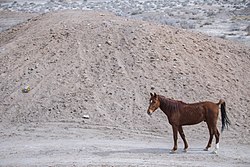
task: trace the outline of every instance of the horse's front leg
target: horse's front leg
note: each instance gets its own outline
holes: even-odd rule
[[[178,126],[174,125],[172,125],[173,132],[174,146],[172,150],[171,151],[172,153],[176,152],[177,148],[177,144],[178,134]]]
[[[188,147],[188,144],[186,140],[184,132],[182,126],[181,127],[180,125],[178,130],[181,137],[184,143],[184,152],[186,152]]]

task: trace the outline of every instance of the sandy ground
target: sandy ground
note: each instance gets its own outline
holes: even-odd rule
[[[250,47],[230,41],[167,26],[119,17],[109,13],[86,11],[65,11],[44,14],[16,26],[0,34],[0,166],[156,166],[249,166],[250,116],[249,111],[250,77]],[[208,152],[202,151],[208,141],[208,131],[204,122],[195,126],[189,126],[184,129],[191,149],[186,153],[182,153],[182,143],[179,138],[179,150],[177,154],[169,154],[172,144],[172,130],[166,119],[165,115],[160,111],[155,112],[151,119],[146,113],[150,92],[156,92],[188,103],[206,100],[217,102],[222,98],[226,101],[228,115],[232,123],[228,130],[221,135],[220,150],[218,155],[211,154],[212,149]],[[28,85],[31,89],[25,94],[22,90]],[[218,128],[222,124],[219,119]],[[84,119],[87,114],[90,119]]]
[[[112,127],[100,126],[89,126],[79,123],[55,123],[21,125],[16,127],[10,127],[10,132],[0,138],[0,155],[1,159],[0,166],[188,166],[192,167],[205,166],[215,166],[226,167],[230,166],[247,167],[250,163],[249,154],[250,156],[250,145],[231,144],[232,140],[222,139],[220,151],[217,155],[212,153],[212,151],[202,151],[207,141],[206,139],[199,140],[189,137],[189,141],[190,147],[187,153],[182,152],[181,148],[174,154],[169,153],[172,146],[172,137],[169,135],[161,135],[150,132],[142,131],[129,131],[125,129],[121,129]],[[182,146],[182,142],[178,144]]]

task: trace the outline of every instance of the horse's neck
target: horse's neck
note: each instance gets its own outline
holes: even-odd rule
[[[167,98],[166,98],[163,96],[158,97],[160,98],[160,108],[168,117],[172,114],[171,113],[174,109],[173,105],[172,107],[171,105]]]
[[[178,101],[173,100],[166,98],[163,96],[159,96],[160,102],[160,109],[169,117],[167,118],[171,118],[171,117],[173,114],[178,112],[182,107],[185,103]]]

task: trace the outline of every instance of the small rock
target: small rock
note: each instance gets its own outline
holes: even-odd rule
[[[90,118],[89,115],[83,115],[83,119],[89,119]]]
[[[30,86],[26,85],[28,86],[25,86],[22,90],[23,93],[28,93],[30,90]]]
[[[105,42],[107,43],[105,44],[111,45],[112,43],[113,42],[109,40]]]

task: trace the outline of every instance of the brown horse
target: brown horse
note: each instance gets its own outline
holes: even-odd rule
[[[173,100],[160,95],[150,93],[151,97],[150,100],[150,104],[148,108],[147,113],[151,116],[154,111],[159,108],[167,115],[169,123],[172,125],[174,142],[174,146],[171,152],[175,152],[177,149],[177,139],[178,131],[184,143],[184,151],[186,151],[188,147],[188,144],[185,137],[182,126],[187,125],[192,125],[197,124],[203,121],[206,121],[209,131],[210,137],[207,145],[205,149],[203,149],[207,151],[211,146],[213,135],[215,135],[216,141],[216,146],[214,152],[216,154],[219,147],[219,136],[220,134],[217,128],[217,123],[219,111],[219,107],[221,104],[221,113],[222,125],[221,132],[223,132],[224,128],[230,125],[230,121],[227,116],[225,108],[225,103],[222,99],[217,103],[210,102],[208,101],[190,104],[185,103],[180,101]]]

